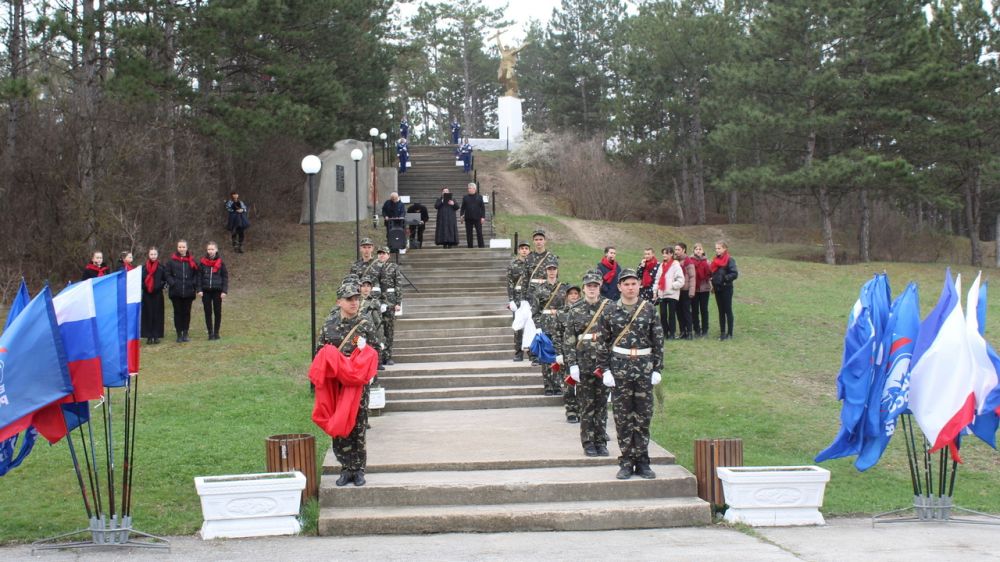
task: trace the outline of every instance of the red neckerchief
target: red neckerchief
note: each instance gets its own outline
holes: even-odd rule
[[[104,266],[98,266],[92,263],[86,264],[86,269],[92,271],[96,272],[98,277],[103,276],[108,273],[108,267]]]
[[[124,262],[123,261],[123,265],[126,272],[130,271],[136,268],[136,266],[135,265]]]
[[[607,256],[604,256],[600,263],[606,267],[609,271],[603,275],[603,280],[605,284],[612,284],[616,282],[615,276],[616,274],[616,262],[612,262],[608,260]]]
[[[658,263],[656,258],[654,256],[651,262],[647,262],[643,270],[643,273],[641,285],[643,287],[651,287],[653,280],[653,276],[652,271]]]
[[[730,256],[726,250],[721,256],[717,256],[713,259],[710,267],[711,267],[712,274],[719,269],[727,266],[729,261]]]
[[[203,265],[210,267],[213,273],[218,273],[222,263],[221,257],[217,257],[216,259],[212,260],[207,257],[201,258],[200,263]]]
[[[144,284],[147,292],[151,294],[154,292],[154,277],[159,265],[159,261],[147,260],[145,264],[146,270],[146,275],[144,279]]]
[[[660,267],[662,271],[659,281],[658,286],[658,290],[662,292],[666,292],[666,285],[667,275],[670,268],[674,261],[671,257],[666,261],[661,262]]]
[[[187,263],[189,267],[193,270],[197,270],[197,265],[190,253],[186,256],[182,257],[176,251],[172,256],[172,260],[184,263]]]

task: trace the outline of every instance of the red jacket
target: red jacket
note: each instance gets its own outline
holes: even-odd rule
[[[313,361],[309,371],[309,378],[315,386],[315,402],[312,419],[325,433],[335,438],[349,435],[355,424],[364,388],[377,374],[378,354],[371,346],[354,350],[350,357],[346,357],[334,346],[327,344],[320,349]]]

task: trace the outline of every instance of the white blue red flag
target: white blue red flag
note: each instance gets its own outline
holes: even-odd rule
[[[140,356],[141,322],[141,302],[143,281],[142,268],[137,267],[127,272],[126,287],[127,342],[127,370],[130,375],[139,372]]]
[[[92,279],[98,335],[98,340],[100,348],[103,386],[110,387],[119,387],[125,385],[128,375],[127,349],[128,327],[125,272],[120,270],[112,274]]]
[[[70,285],[53,298],[57,321],[67,357],[76,401],[84,401],[101,398],[103,392],[103,386],[101,370],[101,357],[98,342],[93,286],[89,280]]]
[[[970,348],[976,361],[976,368],[974,372],[973,389],[976,395],[977,405],[975,417],[968,430],[995,449],[996,447],[996,435],[1000,420],[997,411],[989,406],[990,395],[998,389],[998,369],[1000,369],[1000,358],[992,347],[984,338],[987,288],[985,284],[979,285],[981,272],[969,292],[967,303],[969,311],[967,317],[967,328],[969,335]]]

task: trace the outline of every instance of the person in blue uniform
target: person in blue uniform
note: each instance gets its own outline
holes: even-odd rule
[[[458,121],[457,118],[453,118],[450,126],[451,132],[452,144],[458,144],[461,137],[461,126]]]
[[[400,136],[405,139],[408,139],[409,129],[410,131],[410,125],[407,118],[403,116],[400,122]]]
[[[400,137],[396,144],[397,153],[399,164],[399,173],[405,173],[407,168],[409,158],[407,141],[405,137]]]
[[[472,169],[472,158],[473,148],[468,141],[468,138],[464,138],[462,144],[459,146],[458,151],[459,156],[463,163],[463,170],[467,173]]]

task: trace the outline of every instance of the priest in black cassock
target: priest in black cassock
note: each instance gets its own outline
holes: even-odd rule
[[[459,209],[448,188],[442,189],[442,196],[437,199],[435,203],[435,209],[437,209],[435,236],[435,244],[447,248],[455,247],[458,242],[458,237],[456,213]]]

